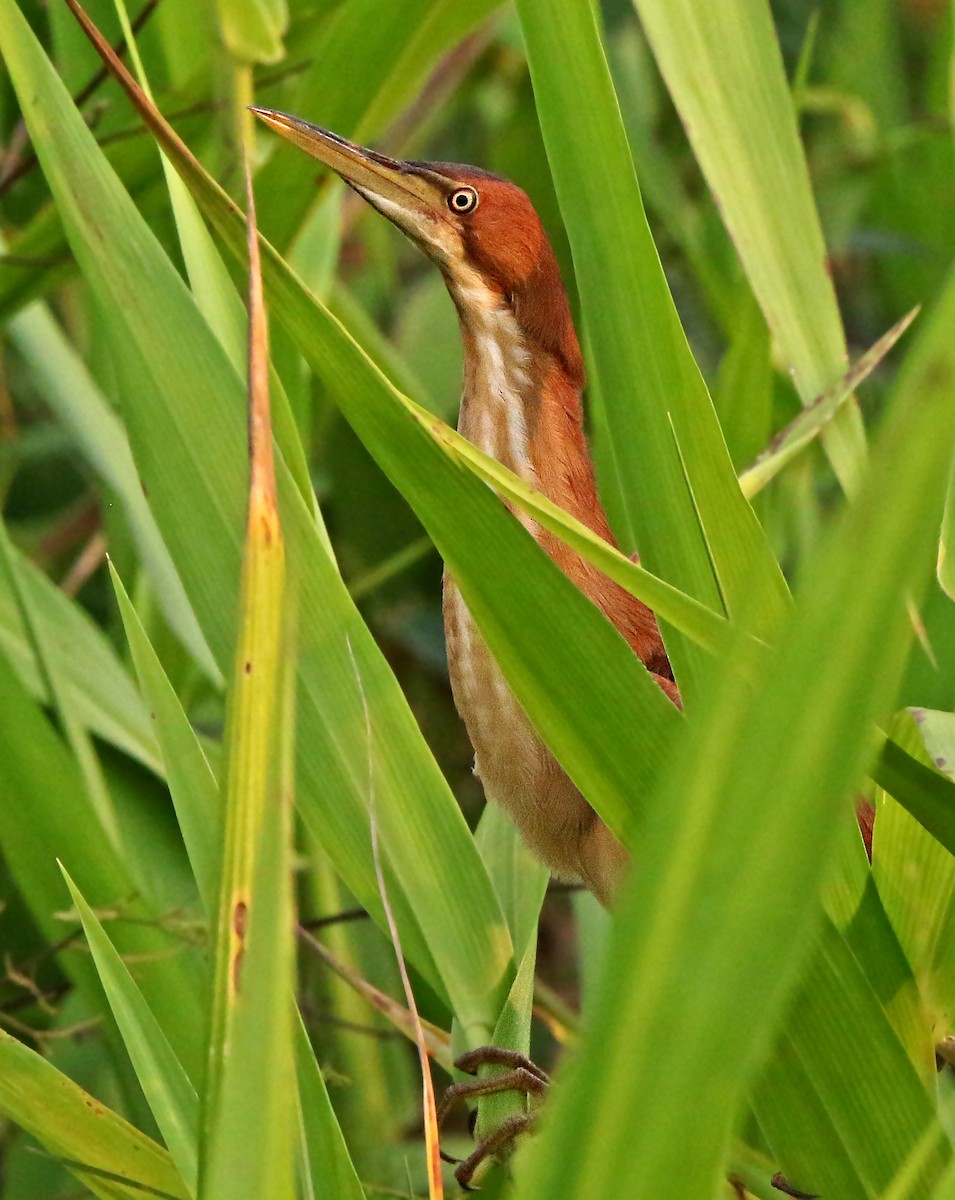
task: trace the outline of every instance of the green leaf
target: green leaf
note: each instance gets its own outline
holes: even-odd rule
[[[115,568],[110,563],[110,574],[140,685],[149,705],[178,822],[203,904],[208,914],[214,911],[221,857],[221,808],[218,783],[192,726],[153,649]]]
[[[897,800],[916,821],[951,854],[955,854],[955,787],[950,780],[920,762],[895,741],[886,739],[877,760],[872,766],[871,775],[874,781]]]
[[[955,859],[884,791],[878,798],[873,843],[873,873],[886,910],[917,979],[934,1043],[951,1033],[955,1007]],[[955,716],[917,709],[897,717],[892,730],[894,739],[910,753],[950,769],[953,762]]]
[[[248,405],[249,487],[239,598],[239,627],[228,701],[225,740],[224,826],[222,864],[215,928],[214,982],[208,1070],[203,1096],[204,1134],[199,1200],[294,1200],[297,1097],[293,1088],[295,971],[292,861],[293,843],[295,684],[295,594],[287,586],[285,533],[277,496],[270,410],[268,340],[258,252],[250,261]],[[251,178],[246,166],[250,245],[258,251]]]
[[[653,609],[659,620],[668,623],[697,645],[712,653],[731,654],[738,635],[722,615],[659,578],[606,542],[581,522],[560,508],[509,470],[416,404],[407,401],[409,409],[453,459],[460,462],[526,512],[534,516],[543,527],[552,531],[604,574]]]
[[[780,1037],[753,1094],[753,1106],[759,1125],[788,1181],[799,1191],[863,1200],[883,1193],[926,1128],[935,1126],[935,1149],[921,1169],[923,1195],[951,1157],[950,1146],[946,1150],[934,1109],[933,1096],[918,1075],[849,946],[832,926],[826,923],[801,985],[789,1004]]]
[[[943,518],[939,549],[937,572],[939,583],[951,599],[955,600],[955,471],[954,469],[949,482],[949,488]]]
[[[770,334],[761,311],[748,285],[742,288],[737,299],[730,329],[730,341],[721,361],[713,393],[713,399],[734,465],[740,468],[763,451],[771,432],[774,377]]]
[[[158,1127],[169,1149],[172,1159],[190,1194],[194,1194],[197,1172],[198,1098],[195,1087],[188,1077],[125,964],[105,932],[102,925],[66,871],[61,867],[77,910],[114,1018]]]
[[[57,665],[63,690],[71,708],[85,728],[153,770],[161,773],[162,766],[148,714],[109,642],[83,610],[69,600],[44,574],[14,550],[11,556],[15,571],[19,573],[32,618]],[[12,589],[7,584],[6,577],[0,573],[0,649],[32,696],[42,703],[50,702],[46,682],[38,665]]]
[[[634,0],[662,73],[781,354],[805,405],[834,386],[847,370],[845,338],[826,259],[826,253],[769,4],[764,0],[721,0],[707,5],[681,0],[665,4]],[[853,487],[865,454],[864,431],[855,401],[844,407],[821,437],[844,487]]]
[[[285,53],[282,41],[288,22],[288,9],[286,0],[218,0],[217,4],[220,26],[225,43],[231,54],[241,62],[252,63],[273,63],[281,60]]]
[[[513,945],[518,948],[524,947],[535,933],[550,874],[527,848],[510,817],[498,805],[487,805],[482,815],[474,837],[508,921]]]
[[[757,521],[741,494],[703,379],[689,349],[648,228],[612,84],[590,0],[573,0],[556,7],[542,0],[518,0],[541,127],[573,253],[576,275],[616,471],[645,566],[697,600],[718,611],[723,605],[730,617],[758,636],[770,632],[786,606],[786,587]],[[671,632],[666,636],[677,679],[691,706],[703,664],[697,651]]]
[[[879,364],[917,316],[919,309],[913,309],[876,342],[833,387],[809,403],[802,413],[777,435],[751,466],[740,474],[740,487],[747,497],[753,497],[797,455],[828,427],[833,418],[858,387]]]
[[[339,1200],[364,1200],[365,1194],[357,1175],[329,1098],[324,1079],[306,1030],[299,1016],[295,1029],[299,1111],[299,1119],[309,1175],[315,1196],[329,1196]]]
[[[537,953],[536,938],[527,942],[518,971],[494,1031],[491,1045],[526,1056],[530,1054],[531,1019],[534,999],[534,982]],[[491,1136],[509,1120],[523,1116],[539,1104],[539,1099],[510,1089],[500,1092],[493,1092],[478,1099],[475,1138],[482,1139]],[[508,1068],[496,1066],[480,1066],[477,1077],[482,1080],[504,1074]]]
[[[9,323],[10,338],[29,367],[42,396],[76,441],[87,460],[122,501],[140,556],[151,574],[164,613],[196,661],[213,681],[220,677],[145,498],[122,425],[109,406],[86,367],[43,304],[33,304]]]
[[[901,380],[864,488],[806,571],[796,608],[772,654],[743,656],[730,679],[721,678],[693,727],[693,753],[676,757],[657,788],[642,840],[641,862],[619,907],[603,990],[591,1018],[591,1032],[548,1109],[549,1127],[535,1145],[522,1199],[590,1196],[611,1190],[623,1171],[634,1193],[709,1200],[717,1186],[734,1113],[809,948],[819,911],[819,896],[843,823],[843,805],[869,766],[878,744],[872,727],[897,688],[911,635],[905,597],[926,581],[933,525],[940,508],[955,414],[950,402],[950,339],[937,338],[924,346],[920,371]],[[686,1154],[682,1131],[693,1128],[693,1155]],[[901,455],[909,465],[905,476],[890,470]]]
[[[0,775],[0,850],[38,927],[51,944],[60,944],[65,930],[59,915],[66,896],[57,858],[67,864],[83,893],[96,908],[115,914],[111,932],[119,953],[139,957],[138,984],[184,1066],[193,1073],[201,1060],[202,1032],[191,1019],[198,1001],[193,953],[184,949],[174,930],[165,930],[158,916],[140,898],[141,887],[135,882],[136,858],[124,861],[110,843],[86,794],[78,766],[35,703],[31,700],[4,657],[0,654],[0,755],[5,766]],[[89,958],[64,953],[61,964],[69,977],[98,997],[101,993]]]
[[[0,1030],[0,1110],[32,1134],[51,1153],[63,1162],[93,1194],[105,1200],[143,1200],[144,1194],[160,1200],[192,1200],[167,1151],[88,1094],[43,1059],[5,1032]]]

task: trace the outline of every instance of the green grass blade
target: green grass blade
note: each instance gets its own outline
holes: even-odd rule
[[[831,925],[827,924],[798,991],[789,1005],[780,1038],[754,1092],[753,1104],[758,1123],[788,1181],[800,1191],[860,1200],[882,1195],[925,1130],[935,1125],[934,1152],[922,1166],[922,1188],[925,1195],[950,1158],[934,1109],[933,1097],[920,1078],[848,945]]]
[[[208,915],[214,911],[218,887],[218,872],[221,860],[221,805],[217,780],[177,696],[169,681],[114,567],[110,563],[110,573],[132,657],[143,694],[147,699],[162,753],[166,776],[179,825],[199,892]]]
[[[844,938],[916,1071],[925,1090],[931,1091],[937,1077],[935,1045],[914,972],[887,913],[885,902],[875,884],[870,862],[860,835],[858,816],[854,814],[847,819],[838,866],[824,894],[824,905],[827,915]],[[811,966],[806,978],[811,977]]]
[[[706,5],[683,0],[665,4],[634,0],[661,70],[769,326],[805,405],[833,387],[846,370],[845,340],[790,95],[769,6],[764,0],[724,0]],[[865,455],[864,431],[856,403],[850,402],[834,419],[822,439],[843,485],[851,488]]]
[[[889,794],[879,797],[873,843],[873,875],[888,914],[917,979],[935,1044],[950,1033],[950,1015],[955,1005],[955,861],[950,853],[925,831]],[[951,770],[955,745],[953,714],[917,709],[897,716],[892,730],[895,740],[924,763],[934,762]]]
[[[140,958],[138,984],[181,1061],[191,1073],[201,1063],[203,1036],[191,1018],[199,1002],[196,986],[195,963],[174,932],[165,930],[159,914],[151,910],[138,895],[143,890],[135,878],[136,860],[124,861],[109,843],[85,794],[78,767],[40,709],[30,699],[5,659],[0,655],[0,757],[5,765],[0,773],[0,848],[11,874],[39,929],[52,945],[60,944],[66,931],[58,916],[67,895],[56,859],[66,863],[86,898],[97,908],[117,914],[110,930],[119,953]],[[84,956],[63,954],[62,965],[68,976],[96,997],[101,994],[91,962]]]
[[[565,512],[539,492],[522,481],[511,471],[475,447],[458,433],[412,402],[407,406],[451,457],[465,465],[502,495],[512,500],[608,576],[653,609],[659,620],[667,622],[694,643],[712,653],[731,654],[737,634],[722,615],[656,576],[596,535],[581,522]]]
[[[139,552],[154,581],[162,609],[196,661],[213,681],[220,677],[142,491],[124,430],[76,351],[71,346],[45,306],[35,303],[10,322],[9,331],[13,344],[27,363],[47,403],[74,437],[87,460],[122,500]]]
[[[916,759],[894,740],[888,738],[883,745],[879,756],[871,770],[872,779],[896,800],[937,841],[951,854],[955,854],[955,785],[945,777]]]
[[[116,852],[121,852],[121,837],[112,798],[106,785],[100,761],[88,732],[78,718],[70,702],[71,698],[62,685],[58,662],[52,654],[27,603],[21,575],[17,570],[5,522],[0,521],[0,569],[16,597],[25,630],[32,647],[37,668],[44,682],[55,719],[80,770],[87,799],[97,818],[101,831],[107,838]]]
[[[329,1196],[339,1200],[364,1200],[365,1194],[357,1175],[329,1098],[324,1078],[304,1025],[298,1016],[295,1029],[296,1058],[301,1127],[310,1180],[316,1197]]]
[[[249,439],[250,472],[246,532],[239,593],[239,627],[227,713],[225,745],[224,844],[215,941],[215,972],[209,1066],[203,1098],[204,1138],[200,1200],[294,1200],[297,1099],[294,1088],[293,1007],[295,969],[292,878],[293,736],[295,718],[293,600],[287,589],[285,537],[276,487],[268,388],[268,342],[258,256],[254,254],[250,270]],[[247,186],[250,239],[257,246],[250,178]]]
[[[475,836],[479,850],[488,870],[508,922],[514,947],[524,947],[535,933],[550,874],[533,856],[519,835],[512,820],[498,805],[488,805],[482,814]]]
[[[526,1056],[530,1055],[531,1021],[534,997],[534,984],[537,955],[536,939],[531,939],[526,945],[518,971],[494,1031],[491,1045]],[[526,1114],[537,1101],[517,1091],[509,1090],[482,1097],[478,1101],[475,1137],[481,1139],[491,1136],[508,1121]],[[482,1066],[478,1071],[478,1079],[492,1078],[504,1074],[507,1068],[496,1066]]]
[[[748,286],[739,290],[729,331],[729,343],[721,360],[713,391],[713,400],[733,462],[739,470],[763,451],[771,436],[774,381],[771,338],[765,319]]]
[[[852,397],[855,390],[880,363],[918,314],[919,309],[913,309],[874,344],[833,387],[808,404],[804,411],[774,438],[767,448],[740,476],[740,488],[749,499],[764,487],[794,458],[825,430],[844,404]]]
[[[289,19],[287,0],[217,0],[219,23],[226,46],[232,55],[241,63],[276,63],[284,57],[283,38]]]
[[[939,549],[937,572],[939,583],[951,599],[955,601],[955,468],[953,470],[949,483],[949,488],[943,518]]]
[[[573,253],[575,270],[617,472],[646,567],[717,611],[724,604],[732,620],[746,621],[749,632],[767,633],[785,607],[786,586],[755,517],[741,494],[706,388],[686,341],[648,228],[626,138],[591,4],[586,0],[573,0],[556,8],[542,0],[518,0],[541,127]],[[692,692],[702,663],[684,639],[673,637],[677,679]],[[692,496],[684,480],[684,466],[692,485]],[[684,679],[684,660],[692,675]]]
[[[104,1106],[35,1053],[0,1030],[0,1110],[32,1134],[49,1152],[63,1162],[94,1195],[109,1200],[192,1200],[167,1151]]]
[[[197,1174],[197,1150],[199,1107],[196,1089],[186,1074],[127,967],[109,939],[97,917],[64,868],[63,874],[82,922],[85,934],[111,1009],[151,1110],[177,1169],[190,1194],[194,1194]]]
[[[905,605],[909,591],[927,580],[930,539],[941,503],[955,413],[948,392],[950,340],[940,331],[922,357],[922,370],[901,383],[864,488],[813,563],[776,653],[755,660],[750,682],[741,663],[735,686],[723,684],[694,729],[694,752],[675,764],[657,792],[647,828],[642,863],[619,909],[604,990],[591,1017],[593,1032],[548,1113],[550,1126],[539,1139],[522,1199],[589,1196],[611,1191],[623,1171],[634,1194],[710,1199],[717,1186],[739,1096],[809,948],[818,912],[818,897],[844,821],[841,799],[852,793],[876,751],[873,722],[893,699],[912,632]],[[901,453],[911,468],[890,490],[884,483]],[[693,1155],[686,1155],[683,1132],[693,1129]]]
[[[67,702],[82,724],[91,732],[156,772],[162,772],[162,764],[146,711],[130,679],[101,630],[36,567],[14,550],[11,557],[23,588],[33,620],[57,665]],[[0,573],[0,648],[31,695],[42,703],[51,702],[12,589],[6,586],[5,577]]]

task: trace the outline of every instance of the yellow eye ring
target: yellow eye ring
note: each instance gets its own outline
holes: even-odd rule
[[[456,189],[447,196],[447,203],[450,210],[459,215],[465,215],[474,211],[479,204],[479,197],[476,190],[467,186]]]

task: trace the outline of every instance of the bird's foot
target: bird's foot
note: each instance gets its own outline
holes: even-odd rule
[[[437,1119],[440,1126],[450,1109],[459,1101],[511,1091],[521,1093],[532,1102],[542,1096],[549,1084],[548,1076],[522,1053],[493,1046],[485,1046],[461,1055],[454,1064],[460,1070],[475,1077],[481,1067],[504,1067],[504,1072],[451,1085],[445,1092],[438,1110]],[[487,1160],[507,1158],[517,1138],[531,1128],[536,1118],[536,1112],[530,1110],[507,1117],[496,1129],[480,1139],[474,1151],[462,1161],[441,1152],[445,1161],[456,1163],[455,1178],[463,1190],[474,1190],[472,1182],[477,1171]]]

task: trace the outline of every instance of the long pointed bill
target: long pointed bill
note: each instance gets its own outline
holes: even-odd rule
[[[251,110],[275,131],[335,171],[346,182],[373,202],[377,199],[397,207],[410,215],[416,213],[433,215],[442,213],[447,186],[435,173],[402,162],[361,147],[295,116],[262,107],[250,106]]]

